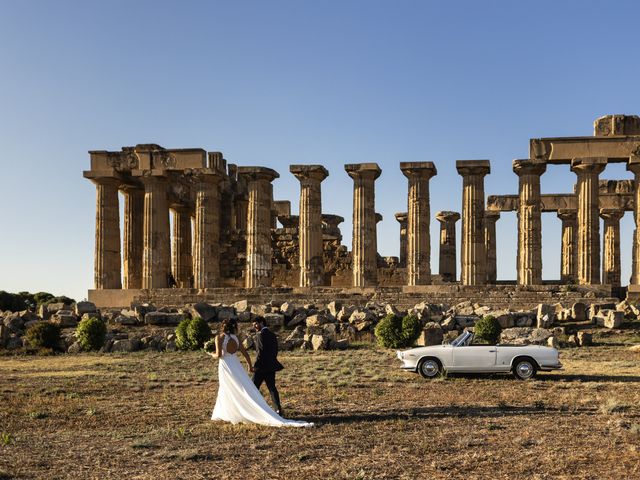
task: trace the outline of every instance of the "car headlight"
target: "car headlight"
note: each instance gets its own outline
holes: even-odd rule
[[[396,351],[396,355],[398,359],[403,360],[403,352],[401,351]]]

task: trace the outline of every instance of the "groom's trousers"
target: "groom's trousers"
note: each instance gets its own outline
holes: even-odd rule
[[[268,371],[258,370],[254,372],[253,378],[253,382],[259,390],[263,382],[265,382],[269,391],[271,398],[276,409],[279,413],[282,410],[281,407],[279,395],[275,382],[276,371]]]

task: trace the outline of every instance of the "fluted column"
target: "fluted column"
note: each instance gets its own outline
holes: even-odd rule
[[[407,222],[408,216],[407,212],[400,212],[395,214],[395,219],[399,222],[400,226],[400,240],[399,263],[399,267],[406,267],[407,243]]]
[[[321,182],[328,176],[328,172],[322,165],[290,165],[290,171],[300,182],[299,227],[299,248],[300,274],[299,287],[309,287],[324,284],[324,272],[322,226],[322,215]]]
[[[124,218],[123,253],[124,279],[123,288],[128,289],[138,289],[142,288],[142,269],[143,247],[144,213],[144,190],[140,188],[136,188],[128,186],[124,188],[125,194]]]
[[[519,285],[538,285],[542,283],[542,250],[541,215],[540,184],[540,176],[546,171],[546,163],[540,160],[513,160],[513,170],[519,177],[518,240],[518,252],[517,279]]]
[[[456,162],[457,171],[463,177],[462,228],[461,251],[461,284],[466,285],[482,285],[486,283],[486,258],[484,232],[484,215],[485,207],[484,184],[484,176],[490,173],[490,162],[486,160],[461,160]]]
[[[144,206],[143,249],[142,289],[167,288],[170,271],[170,232],[169,209],[167,198],[167,179],[163,176],[144,176],[140,177],[145,187]]]
[[[94,267],[94,275],[95,289],[120,289],[122,285],[121,280],[120,235],[118,189],[120,181],[116,178],[110,177],[99,177],[91,179],[96,186],[96,225]]]
[[[602,272],[602,283],[617,287],[621,287],[621,268],[620,245],[620,220],[624,214],[624,210],[618,209],[600,209],[600,216],[604,221],[604,238],[603,240],[604,246]]]
[[[191,211],[188,207],[182,206],[176,206],[173,210],[173,237],[172,260],[172,271],[174,279],[178,288],[190,288],[192,285],[193,269],[192,244]]]
[[[272,281],[272,254],[270,230],[271,226],[271,209],[272,181],[280,176],[277,172],[265,167],[238,167],[238,174],[246,178],[248,189],[247,251],[246,258],[245,285],[247,289],[262,286],[270,286]]]
[[[375,210],[375,180],[381,175],[381,170],[376,163],[363,163],[361,164],[345,164],[345,170],[354,181],[353,202],[353,225],[352,258],[353,286],[360,287],[377,285],[376,217]]]
[[[445,211],[441,211],[436,214],[436,218],[440,223],[439,270],[439,274],[443,281],[448,282],[455,282],[457,275],[456,246],[456,231],[455,224],[460,218],[459,212]]]
[[[564,283],[572,284],[577,282],[577,269],[578,255],[577,245],[578,241],[577,237],[578,233],[577,222],[577,210],[567,209],[558,209],[557,216],[562,220],[561,268],[561,282]]]
[[[574,158],[571,163],[571,170],[577,174],[578,213],[577,217],[578,227],[578,283],[582,285],[600,284],[600,240],[599,217],[599,175],[606,166],[606,158],[589,157],[591,158]]]
[[[491,284],[495,284],[497,280],[496,242],[496,223],[500,216],[500,211],[485,211],[484,222],[485,244],[487,266],[486,267],[487,283]]]
[[[640,226],[640,156],[631,156],[627,165],[627,170],[634,173],[634,217],[635,226],[632,250],[633,268],[632,266],[631,284],[636,285],[640,284],[640,273],[637,260],[640,256],[640,239],[637,234],[637,230]]]
[[[193,252],[193,287],[197,289],[213,288],[219,285],[220,267],[220,247],[219,243],[221,223],[220,219],[221,199],[218,188],[221,177],[214,170],[207,170],[196,173],[194,186],[195,198],[195,214]]]
[[[433,162],[401,162],[400,169],[408,179],[407,236],[407,282],[408,286],[421,285],[431,284],[430,251],[430,206],[429,183],[430,178],[436,175],[437,171]]]

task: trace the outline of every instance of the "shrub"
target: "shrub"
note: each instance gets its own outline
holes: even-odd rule
[[[211,338],[211,331],[207,323],[201,317],[195,317],[192,319],[186,319],[182,320],[176,329],[176,347],[181,350],[197,350],[203,347],[205,342]]]
[[[476,337],[486,341],[490,344],[496,344],[499,340],[502,329],[501,325],[495,317],[488,315],[490,316],[485,316],[475,324],[474,332]]]
[[[387,348],[403,348],[412,346],[420,334],[422,327],[420,321],[414,316],[407,316],[403,318],[390,314],[379,322],[374,331],[377,340],[380,345]]]
[[[60,339],[60,330],[59,326],[50,322],[39,322],[29,328],[25,335],[26,342],[33,347],[42,348],[48,348],[53,349],[57,347]]]
[[[95,317],[91,317],[82,320],[77,327],[75,334],[78,341],[82,349],[86,351],[93,350],[98,350],[104,345],[107,329],[105,322]]]

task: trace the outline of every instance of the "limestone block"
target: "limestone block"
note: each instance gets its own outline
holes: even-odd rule
[[[132,352],[136,351],[140,349],[140,342],[135,339],[124,339],[120,340],[115,340],[111,346],[110,351],[113,352]]]
[[[514,313],[507,310],[496,310],[498,311],[493,311],[488,314],[494,317],[498,321],[500,325],[503,329],[510,328],[515,326],[515,318]]]
[[[74,309],[76,314],[79,317],[86,313],[93,313],[97,311],[96,305],[94,303],[86,301],[76,302]]]
[[[327,305],[327,309],[331,314],[333,316],[337,318],[342,306],[341,304],[335,301],[333,301],[328,304]]]
[[[70,311],[62,310],[52,316],[51,320],[62,328],[72,328],[78,326],[78,317]]]
[[[587,309],[585,304],[581,302],[577,302],[572,305],[571,310],[571,317],[574,321],[578,322],[587,321]]]
[[[201,302],[197,303],[191,307],[190,312],[192,317],[195,318],[196,316],[202,318],[206,322],[211,322],[216,320],[216,307],[207,303]]]
[[[456,327],[456,320],[454,316],[453,315],[449,315],[444,318],[440,324],[442,329],[446,331],[454,330]]]
[[[470,301],[466,301],[458,304],[454,307],[454,310],[456,314],[456,316],[460,315],[461,316],[469,316],[474,314],[474,308]]]
[[[83,350],[82,349],[79,342],[77,341],[76,341],[70,345],[67,350],[67,353],[74,354],[79,353]]]
[[[215,309],[215,317],[217,321],[221,322],[227,320],[237,320],[237,315],[235,310],[233,306],[216,306]]]
[[[503,330],[501,334],[500,343],[516,345],[523,344],[521,345],[531,344],[546,345],[549,338],[553,336],[553,334],[549,329],[521,327],[515,327]]]
[[[377,319],[375,315],[367,308],[362,309],[358,308],[353,311],[348,320],[350,324],[355,324],[368,321],[371,322],[375,322]]]
[[[346,350],[349,346],[349,339],[344,338],[346,339],[331,340],[329,343],[329,347],[330,349],[341,350]]]
[[[588,332],[583,331],[579,331],[576,336],[577,338],[577,344],[580,346],[588,346],[593,344],[592,339],[592,334]]]
[[[354,326],[356,331],[359,332],[365,331],[369,330],[373,323],[372,321],[360,321],[362,322],[355,323]]]
[[[555,307],[551,305],[543,304],[538,304],[536,311],[536,324],[538,328],[548,328],[554,323],[555,319]]]
[[[297,308],[295,305],[289,302],[284,302],[280,307],[280,313],[284,315],[287,318],[292,318],[294,315]]]
[[[518,327],[532,327],[534,323],[535,319],[528,315],[524,315],[522,316],[518,316],[515,320],[515,326]]]
[[[556,336],[552,336],[547,339],[547,344],[549,347],[556,348],[556,349],[559,348],[559,341]]]
[[[237,315],[238,322],[242,322],[244,323],[251,322],[253,318],[252,312],[248,311],[242,311],[244,312],[239,312]]]
[[[271,312],[271,306],[267,305],[252,305],[250,308],[251,313],[255,315],[264,317],[267,313]]]
[[[606,328],[619,328],[624,321],[624,316],[623,312],[607,309],[602,309],[593,317],[596,324],[600,326],[604,326]]]
[[[240,300],[242,301],[235,302],[233,305],[237,312],[245,312],[249,310],[248,300]]]
[[[312,335],[311,339],[311,343],[313,350],[317,351],[318,350],[326,350],[328,347],[330,339],[329,338],[322,335]]]
[[[442,344],[444,338],[444,334],[442,329],[440,325],[434,322],[429,322],[425,324],[425,325],[417,341],[417,345],[421,346],[438,345]]]
[[[324,325],[331,322],[331,318],[324,314],[316,314],[314,315],[308,316],[306,319],[306,323],[307,327],[316,327]]]
[[[456,324],[461,328],[473,327],[478,319],[478,317],[471,315],[456,315],[455,318]]]
[[[185,317],[185,315],[181,313],[171,313],[155,311],[157,312],[148,312],[144,317],[144,323],[150,325],[178,325]]]
[[[266,324],[269,327],[283,327],[284,325],[284,315],[276,313],[266,313],[264,316]]]
[[[126,325],[136,325],[139,323],[137,317],[134,316],[118,315],[112,319],[112,322],[117,324]]]

